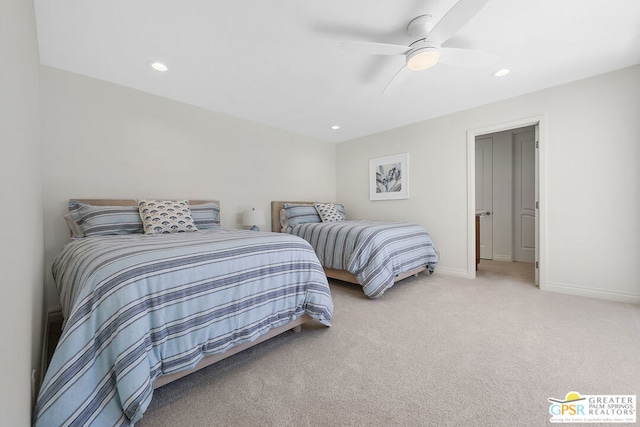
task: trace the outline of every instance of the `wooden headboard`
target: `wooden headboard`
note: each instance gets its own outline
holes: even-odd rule
[[[95,206],[138,206],[138,201],[134,199],[87,199],[73,198],[68,201],[75,201]],[[189,200],[189,205],[195,205],[214,202],[219,205],[219,201],[215,200]],[[67,223],[69,230],[71,236],[73,237],[75,232],[73,228],[78,226],[76,225],[73,227]]]
[[[78,199],[74,198],[69,200],[74,200],[79,202],[88,204],[96,206],[137,206],[138,204],[137,200],[133,199]],[[214,202],[219,204],[219,201],[215,200],[188,200],[190,205],[195,205]]]
[[[283,209],[283,204],[288,203],[306,205],[313,205],[315,202],[297,201],[271,201],[271,228],[272,232],[281,232],[280,213],[281,209]]]

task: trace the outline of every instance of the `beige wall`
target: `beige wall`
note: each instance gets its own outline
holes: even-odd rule
[[[0,284],[2,291],[0,318],[2,329],[0,360],[0,426],[28,426],[31,422],[31,371],[35,368],[39,377],[43,310],[43,236],[42,173],[41,169],[42,149],[39,137],[38,75],[39,62],[33,3],[29,1],[9,0],[0,2],[0,110],[0,194],[7,205],[0,213],[0,223],[4,224],[0,243]]]
[[[544,124],[542,138],[544,153],[543,181],[547,189],[542,197],[545,234],[542,238],[544,273],[543,289],[609,299],[640,303],[640,284],[636,267],[640,254],[640,122],[640,66],[629,68],[430,120],[337,145],[336,197],[347,205],[351,217],[405,220],[420,223],[428,229],[441,253],[440,272],[471,277],[469,257],[469,213],[467,132],[485,128],[497,129],[504,123],[519,122],[534,117],[542,117]],[[368,193],[368,160],[404,152],[410,153],[410,200],[369,202]]]
[[[44,173],[45,244],[47,268],[68,238],[68,231],[63,219],[68,198],[159,198],[218,199],[221,203],[221,224],[223,228],[240,228],[242,210],[253,207],[261,208],[269,215],[271,199],[332,200],[335,194],[335,145],[191,106],[109,83],[48,67],[42,67],[42,127],[45,160]],[[49,278],[50,308],[58,305],[55,290]],[[262,230],[270,230],[270,220],[268,216]]]

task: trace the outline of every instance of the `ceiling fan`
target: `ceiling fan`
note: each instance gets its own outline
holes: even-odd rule
[[[406,63],[394,76],[382,92],[383,95],[390,93],[413,71],[421,71],[431,68],[440,62],[461,65],[485,64],[488,59],[493,59],[492,55],[481,52],[457,48],[445,47],[441,46],[478,13],[490,0],[460,0],[439,20],[431,14],[420,15],[409,22],[407,30],[413,41],[408,46],[393,44],[372,42],[346,41],[342,43],[342,49],[362,53],[378,55],[405,55]],[[441,61],[441,53],[444,57]]]

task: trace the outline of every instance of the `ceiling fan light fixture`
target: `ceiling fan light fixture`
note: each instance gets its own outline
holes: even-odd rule
[[[440,49],[433,47],[426,47],[413,50],[407,54],[406,61],[408,69],[412,71],[422,71],[430,68],[434,66],[438,63],[440,56]]]

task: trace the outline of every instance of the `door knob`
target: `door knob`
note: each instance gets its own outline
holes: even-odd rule
[[[488,216],[492,215],[491,214],[491,213],[492,212],[488,211],[484,213]]]

